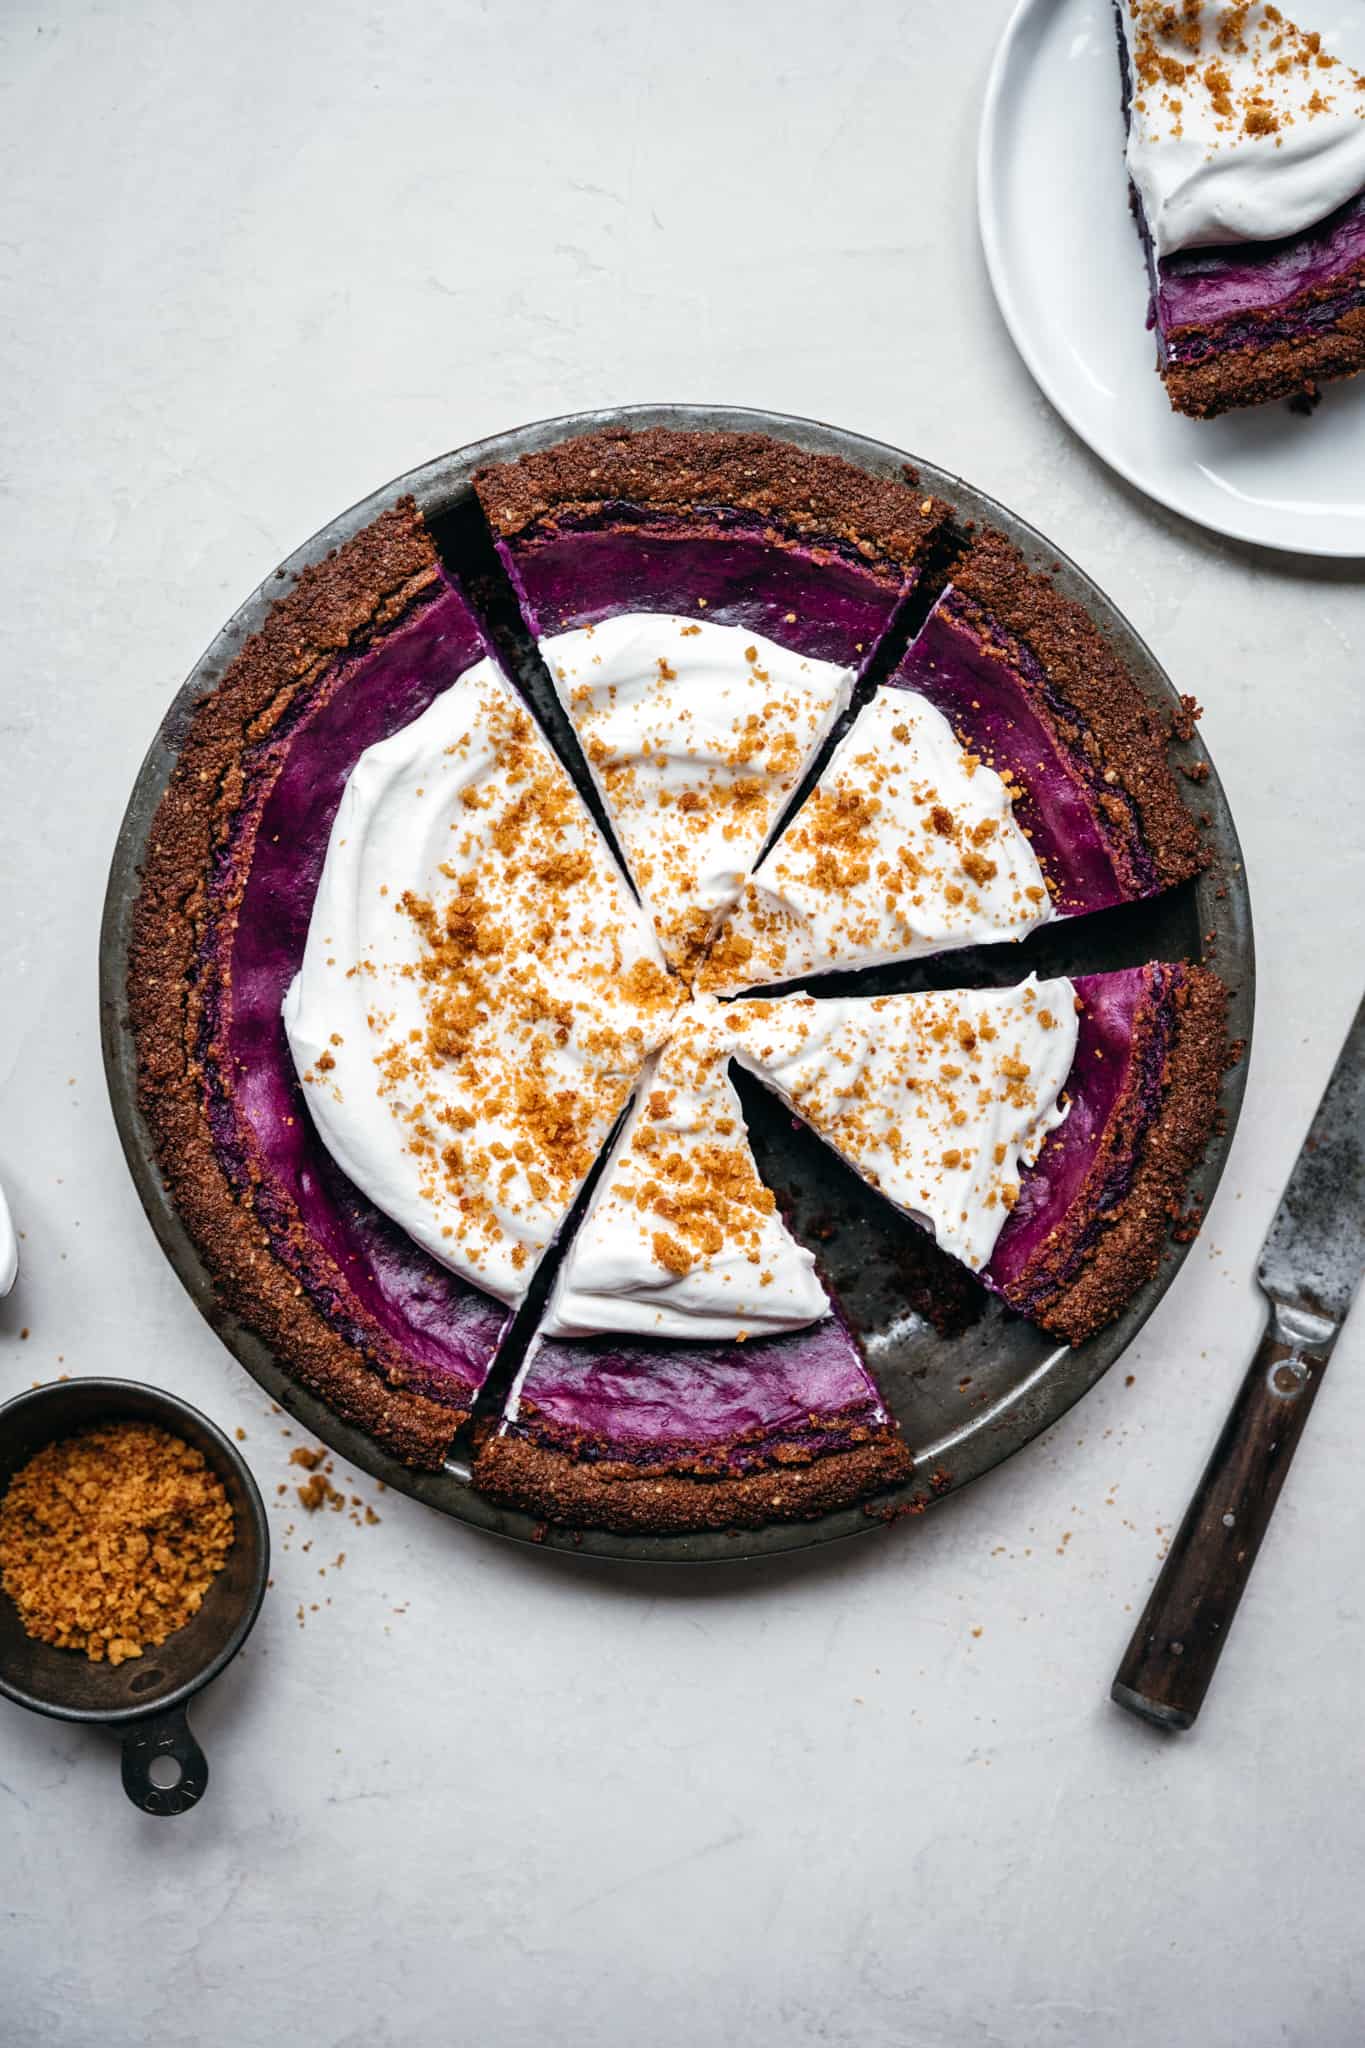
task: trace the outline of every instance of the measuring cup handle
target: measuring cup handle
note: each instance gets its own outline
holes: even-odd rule
[[[146,1813],[157,1816],[179,1815],[198,1803],[206,1788],[209,1764],[188,1723],[183,1706],[127,1724],[122,1731],[122,1783],[130,1802]],[[158,1759],[171,1759],[180,1774],[167,1784],[158,1784],[151,1772]]]

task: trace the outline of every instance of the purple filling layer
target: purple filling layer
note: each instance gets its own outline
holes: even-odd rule
[[[1064,1222],[1085,1186],[1111,1121],[1128,1092],[1136,1089],[1138,1109],[1133,1143],[1115,1146],[1103,1186],[1087,1196],[1088,1227],[1076,1236],[1069,1270],[1077,1266],[1104,1226],[1102,1217],[1125,1193],[1133,1178],[1141,1135],[1160,1109],[1163,1071],[1173,1029],[1170,999],[1182,971],[1176,966],[1154,965],[1072,978],[1084,1008],[1080,1018],[1075,1060],[1066,1085],[1072,1103],[1066,1121],[1045,1145],[1039,1161],[1021,1177],[1020,1195],[982,1278],[993,1291],[1008,1294],[1013,1306],[1027,1311],[1030,1299],[1026,1278],[1021,1297],[1019,1282],[1049,1234]],[[1147,1009],[1150,1028],[1138,1030],[1139,1012]]]
[[[210,1124],[224,1164],[238,1185],[253,1167],[259,1174],[255,1202],[276,1252],[296,1273],[329,1321],[362,1350],[374,1348],[353,1316],[357,1302],[410,1359],[409,1385],[461,1407],[483,1382],[509,1317],[505,1308],[429,1258],[347,1181],[327,1155],[304,1104],[280,1016],[282,998],[300,963],[331,827],[349,773],[364,749],[409,723],[488,650],[460,593],[450,586],[412,620],[326,678],[291,731],[272,740],[248,769],[249,793],[215,875],[214,896],[228,899],[241,888],[239,913],[228,929],[231,1010],[223,1016],[220,979],[209,977],[208,1047],[226,1047],[231,1066],[230,1088],[211,1063]],[[337,1273],[312,1256],[312,1245],[329,1255]],[[300,1220],[311,1245],[286,1233]]]
[[[1272,243],[1180,251],[1157,262],[1156,317],[1171,361],[1185,361],[1221,349],[1296,337],[1333,324],[1343,313],[1365,303],[1365,193],[1300,235]],[[1219,327],[1216,336],[1183,339],[1177,330],[1194,325]],[[1314,303],[1295,308],[1291,302],[1307,294],[1325,294]]]
[[[875,569],[855,555],[831,548],[810,548],[738,515],[712,514],[689,521],[648,518],[627,506],[613,506],[600,524],[562,525],[542,535],[497,544],[521,599],[525,618],[538,638],[633,611],[654,611],[701,617],[758,633],[809,658],[824,659],[861,670],[916,575]]]
[[[513,1432],[592,1461],[606,1459],[647,1464],[676,1457],[690,1468],[742,1473],[784,1446],[840,1449],[886,1423],[887,1416],[851,1332],[838,1314],[808,1329],[740,1344],[598,1338],[546,1341],[535,1352],[521,1393],[537,1412],[508,1425]]]
[[[890,681],[924,695],[945,715],[971,748],[998,770],[1008,769],[1022,792],[1015,804],[1015,817],[1031,839],[1058,910],[1070,914],[1096,910],[1158,890],[1162,883],[1135,828],[1120,841],[1113,828],[1099,823],[1097,771],[1080,749],[1066,745],[1044,713],[1049,711],[1077,728],[1083,723],[1074,707],[1057,699],[1042,668],[1025,646],[1012,658],[981,640],[991,627],[990,616],[950,588],[936,606]]]

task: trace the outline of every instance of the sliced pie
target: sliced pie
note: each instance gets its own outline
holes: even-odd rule
[[[1350,23],[1340,51],[1265,0],[1117,1],[1131,205],[1147,258],[1160,373],[1175,410],[1200,419],[1276,398],[1314,396],[1321,384],[1365,369],[1365,77],[1346,58],[1365,68],[1365,24]]]
[[[957,947],[1021,938],[1042,922],[1145,897],[1196,874],[1206,858],[1167,761],[1170,736],[1090,617],[996,533],[975,540],[953,567],[952,580],[891,678],[859,712],[814,791],[754,873],[711,947],[700,985],[717,993],[921,957]]]
[[[190,716],[148,843],[128,985],[143,1109],[179,1213],[232,1313],[342,1416],[414,1466],[439,1466],[464,1421],[476,1421],[475,1483],[500,1499],[569,1521],[656,1531],[755,1524],[850,1503],[905,1475],[909,1458],[846,1320],[758,1174],[730,1075],[736,1055],[1005,1301],[1076,1340],[1119,1311],[1150,1268],[1209,1124],[1222,1050],[1221,987],[1200,968],[1166,967],[960,997],[718,1003],[704,991],[790,975],[798,947],[708,978],[739,932],[715,933],[851,689],[868,699],[817,790],[773,852],[808,890],[798,972],[911,957],[1141,895],[1194,873],[1200,849],[1164,762],[1164,735],[1095,627],[993,536],[967,543],[912,485],[754,435],[654,433],[592,437],[483,475],[481,496],[642,887],[638,901],[407,499],[294,583]],[[873,692],[863,670],[925,573],[957,547],[955,578],[889,683]],[[623,1116],[537,1330],[530,1282]],[[509,1406],[495,1421],[502,1383],[530,1334]]]
[[[900,481],[878,480],[836,459],[752,434],[659,431],[591,436],[483,473],[475,480],[527,621],[577,732],[631,872],[653,914],[669,963],[689,974],[718,917],[734,900],[809,759],[829,730],[946,522],[946,508]]]

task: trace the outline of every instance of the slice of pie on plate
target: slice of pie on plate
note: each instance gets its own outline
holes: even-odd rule
[[[1365,75],[1365,11],[1353,5],[1335,11],[1342,33],[1329,38],[1265,0],[1116,0],[1131,204],[1147,258],[1160,373],[1175,410],[1200,419],[1281,397],[1313,398],[1322,384],[1365,369]]]
[[[933,955],[957,947],[1022,938],[1042,923],[1150,896],[1197,873],[1207,859],[1167,761],[1170,736],[1090,616],[996,533],[976,538],[951,569],[952,580],[886,685],[876,690],[839,743],[818,785],[752,875],[710,949],[700,985],[717,993]]]
[[[947,508],[903,482],[875,478],[837,460],[756,434],[654,431],[589,436],[481,473],[475,483],[533,635],[574,725],[632,875],[651,909],[670,965],[689,974],[716,920],[733,901],[809,760],[831,728],[947,521]]]

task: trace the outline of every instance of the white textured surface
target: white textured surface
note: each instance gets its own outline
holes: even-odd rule
[[[263,573],[342,505],[444,446],[573,405],[662,396],[758,403],[830,418],[921,451],[1014,502],[1096,575],[1207,709],[1205,731],[1245,834],[1260,945],[1260,1034],[1229,1174],[1183,1275],[1127,1360],[1050,1438],[916,1524],[782,1564],[673,1573],[587,1567],[494,1543],[393,1498],[373,1526],[277,1552],[274,1593],[248,1651],[197,1710],[214,1777],[202,1809],[170,1823],[134,1815],[103,1741],[0,1710],[0,2031],[8,2047],[374,2048],[465,2039],[503,2048],[712,2043],[1003,2048],[1352,2048],[1365,2029],[1359,1781],[1365,1320],[1343,1339],[1200,1726],[1166,1742],[1107,1705],[1110,1674],[1257,1332],[1253,1255],[1357,997],[1365,590],[1356,570],[1241,551],[1155,511],[1094,461],[1049,411],[1002,334],[975,246],[969,144],[1003,0],[942,12],[925,6],[484,6],[8,5],[0,51],[0,248],[9,278],[0,378],[8,510],[0,623],[0,1170],[25,1237],[20,1285],[0,1310],[0,1387],[55,1372],[122,1369],[166,1382],[236,1426],[268,1492],[286,1475],[279,1425],[164,1267],[122,1168],[99,1074],[94,955],[103,870],[128,787],[158,716],[201,647]]]

